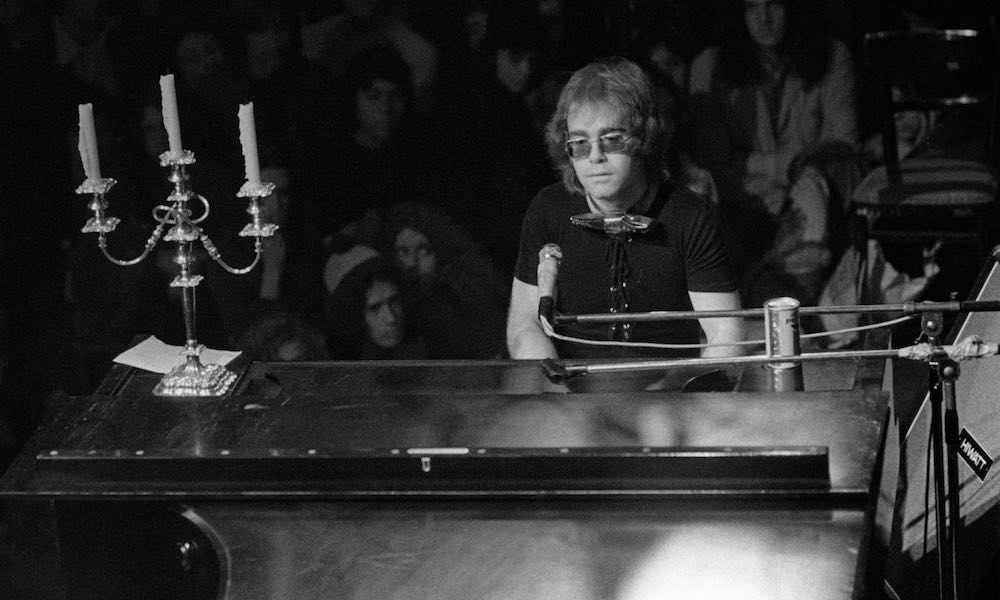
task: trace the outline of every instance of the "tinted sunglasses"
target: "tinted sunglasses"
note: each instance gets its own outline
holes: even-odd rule
[[[602,153],[622,153],[628,151],[628,142],[635,136],[627,135],[623,133],[609,133],[596,138]],[[590,139],[579,138],[568,140],[565,145],[566,152],[569,157],[573,159],[581,159],[586,158],[591,154],[593,143]]]

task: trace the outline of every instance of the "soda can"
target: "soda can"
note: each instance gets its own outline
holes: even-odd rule
[[[779,297],[767,301],[764,305],[766,355],[771,357],[796,356],[800,354],[800,344],[799,301],[790,297]],[[770,363],[766,366],[769,372],[769,390],[774,391],[802,391],[804,388],[802,366],[800,362],[787,361]]]

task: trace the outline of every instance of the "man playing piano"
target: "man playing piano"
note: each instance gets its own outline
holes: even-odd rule
[[[539,320],[538,269],[542,247],[555,243],[559,249],[541,254],[549,269],[558,264],[555,310],[564,314],[580,314],[669,310],[739,310],[740,301],[710,202],[673,181],[666,172],[666,129],[648,77],[636,64],[622,58],[600,59],[574,73],[563,89],[545,134],[549,153],[563,180],[540,190],[524,217],[508,318],[507,341],[511,358],[666,357],[696,354],[692,348],[661,348],[615,345],[595,345],[549,338]],[[727,356],[740,354],[739,346],[729,345],[743,338],[743,319],[726,317],[637,323],[573,324],[559,329],[563,335],[590,340],[692,345],[707,342],[701,356]]]

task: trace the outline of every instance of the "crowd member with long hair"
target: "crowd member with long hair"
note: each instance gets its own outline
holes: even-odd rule
[[[391,204],[408,199],[422,199],[447,192],[437,182],[434,138],[426,133],[423,122],[412,115],[413,90],[409,66],[391,47],[374,47],[358,55],[349,67],[341,106],[332,104],[330,109],[338,111],[338,125],[312,140],[318,145],[309,149],[310,160],[301,167],[298,181],[306,192],[303,225],[318,256],[324,256],[330,252],[330,243],[340,234],[359,240],[371,240],[376,226],[375,213]]]
[[[405,202],[391,206],[386,210],[380,237],[380,247],[385,254],[393,257],[395,263],[403,272],[406,285],[407,314],[413,321],[413,325],[427,341],[432,358],[455,359],[489,359],[501,357],[504,353],[503,336],[508,288],[493,264],[461,226],[441,208],[427,203]]]
[[[690,155],[713,174],[720,195],[724,236],[738,272],[755,272],[750,267],[762,256],[815,291],[816,284],[830,262],[830,180],[809,161],[814,156],[829,164],[831,153],[851,157],[858,139],[855,69],[848,47],[827,32],[821,10],[805,0],[730,0],[721,43],[706,49],[693,60],[689,85],[689,111],[685,137]]]
[[[331,358],[340,360],[411,359],[428,359],[427,346],[423,339],[413,333],[405,314],[402,275],[394,265],[370,247],[358,244],[331,255],[326,264],[323,278],[327,293],[324,323]]]

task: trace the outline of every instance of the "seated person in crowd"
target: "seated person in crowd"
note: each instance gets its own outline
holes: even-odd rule
[[[290,225],[290,213],[295,210],[302,197],[293,187],[288,168],[281,166],[267,166],[261,170],[261,181],[273,183],[275,187],[272,193],[260,199],[261,221],[279,226],[271,236],[264,238],[260,263],[249,279],[260,284],[255,289],[254,303],[265,309],[279,307],[303,314],[315,314],[319,309],[322,292],[312,266],[314,259],[308,253],[309,249],[302,238],[301,229]]]
[[[503,337],[508,289],[494,266],[458,223],[440,208],[426,203],[407,202],[391,206],[386,211],[382,228],[380,247],[385,254],[393,256],[396,264],[405,275],[407,305],[406,310],[415,327],[428,342],[432,358],[453,359],[491,359],[501,357],[505,352]]]
[[[427,346],[423,339],[411,333],[404,316],[403,289],[402,277],[398,270],[369,246],[355,245],[345,251],[330,255],[324,271],[324,281],[328,295],[326,299],[325,328],[331,358],[342,360],[373,360],[378,359],[415,360],[428,358]]]
[[[273,162],[294,166],[294,172],[306,157],[302,156],[303,151],[315,145],[311,139],[330,128],[333,115],[328,109],[329,100],[336,94],[332,79],[326,70],[301,55],[298,23],[294,13],[294,6],[280,0],[254,0],[247,3],[242,39],[245,58],[245,73],[249,86],[249,98],[253,100],[258,143],[267,147],[273,156]]]
[[[344,82],[352,62],[360,55],[377,46],[391,47],[407,63],[411,87],[418,112],[425,113],[433,106],[435,84],[438,76],[439,51],[433,42],[425,37],[410,25],[407,13],[409,2],[398,0],[347,0],[343,2],[326,3],[332,6],[340,5],[341,11],[336,10],[312,23],[304,24],[301,31],[302,43],[302,54],[311,60],[328,68],[336,84]]]
[[[304,227],[310,230],[311,245],[322,255],[329,254],[329,242],[339,233],[359,240],[371,240],[377,223],[374,219],[378,210],[403,200],[423,198],[440,191],[435,178],[440,165],[434,161],[428,147],[434,140],[421,132],[422,123],[412,115],[412,85],[407,65],[392,48],[376,47],[362,53],[351,63],[344,92],[345,111],[341,124],[315,139],[317,146],[309,151],[310,160],[299,167],[297,181],[305,192]]]
[[[325,360],[329,357],[325,335],[304,317],[288,311],[277,309],[264,312],[252,321],[249,326],[235,337],[230,345],[245,353],[249,359],[265,361],[308,361]]]
[[[550,156],[562,174],[562,182],[543,188],[531,203],[523,223],[516,273],[513,281],[507,331],[508,347],[512,358],[647,356],[678,355],[677,349],[593,345],[549,339],[538,318],[539,294],[537,273],[540,249],[551,242],[560,246],[562,262],[556,282],[556,312],[573,314],[665,310],[719,310],[740,308],[740,299],[709,201],[672,181],[665,172],[665,126],[647,75],[632,62],[618,58],[598,60],[574,73],[564,87],[546,133]],[[625,324],[574,325],[559,331],[576,338],[608,341],[698,344],[702,330],[707,341],[703,356],[737,355],[743,335],[742,318],[704,318],[699,320]],[[607,233],[572,224],[570,217],[583,213],[596,213],[599,217],[626,213],[650,219],[647,231],[624,234]]]
[[[456,80],[444,130],[449,140],[451,170],[459,180],[445,184],[462,192],[458,198],[446,200],[453,216],[462,220],[508,281],[512,276],[517,256],[517,241],[521,220],[531,198],[540,188],[557,180],[547,160],[543,134],[544,124],[550,113],[541,106],[541,84],[545,76],[544,54],[544,32],[535,12],[526,8],[521,10],[510,9],[491,16],[485,43],[492,51],[484,68],[468,68],[463,79]]]
[[[688,151],[693,159],[711,172],[719,191],[724,238],[738,273],[754,273],[753,266],[762,258],[776,264],[778,271],[797,278],[803,292],[815,293],[833,257],[830,248],[830,181],[823,170],[810,165],[810,155],[829,163],[830,149],[847,160],[856,160],[857,128],[854,67],[847,47],[826,32],[821,12],[805,0],[731,0],[722,43],[704,50],[692,62],[689,86],[689,115],[686,135]]]

